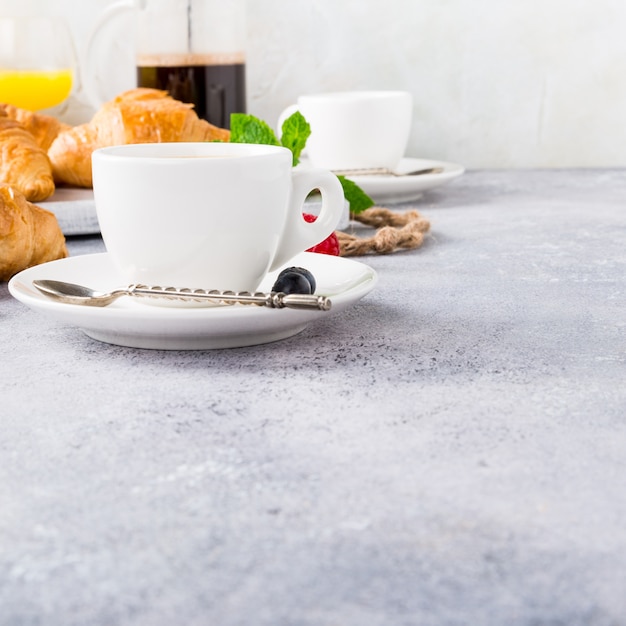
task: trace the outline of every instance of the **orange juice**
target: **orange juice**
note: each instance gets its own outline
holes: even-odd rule
[[[15,106],[33,111],[49,108],[61,103],[68,97],[71,91],[73,74],[71,68],[47,70],[25,70],[0,68],[0,103],[7,103]]]

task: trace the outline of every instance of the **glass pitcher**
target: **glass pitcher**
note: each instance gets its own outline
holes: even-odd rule
[[[103,33],[110,32],[106,27],[122,12],[134,11],[134,39],[137,86],[167,90],[176,99],[194,104],[197,114],[216,126],[230,128],[230,113],[246,111],[245,43],[246,39],[246,23],[245,0],[120,0],[111,5],[100,17],[88,47],[92,49]]]

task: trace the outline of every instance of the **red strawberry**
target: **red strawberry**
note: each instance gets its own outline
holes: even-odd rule
[[[338,256],[340,255],[340,246],[336,235],[333,231],[326,239],[314,246],[308,249],[307,252],[312,252]],[[307,213],[303,213],[304,220],[308,222],[313,222],[316,220],[317,216]]]

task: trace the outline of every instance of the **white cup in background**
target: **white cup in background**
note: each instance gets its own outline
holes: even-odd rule
[[[285,263],[295,255],[319,243],[335,229],[344,208],[343,191],[336,177],[327,171],[315,169],[299,171],[292,167],[292,154],[287,148],[273,146],[221,143],[159,143],[116,146],[96,150],[92,155],[94,192],[97,215],[106,248],[114,263],[128,282],[171,287],[247,291],[256,290],[266,274]],[[302,216],[304,199],[314,189],[321,190],[322,206],[318,220],[306,223]]]
[[[279,117],[279,129],[286,118],[298,109],[311,126],[311,134],[306,145],[306,157],[314,167],[336,170],[383,167],[393,169],[404,156],[411,128],[413,103],[411,93],[403,91],[347,91],[304,95],[299,97],[296,104],[289,106]]]

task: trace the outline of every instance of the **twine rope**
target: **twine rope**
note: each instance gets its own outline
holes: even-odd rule
[[[351,215],[352,219],[377,230],[375,234],[369,237],[361,238],[353,234],[340,231],[336,233],[339,243],[341,256],[358,256],[370,254],[387,254],[400,250],[414,249],[422,245],[425,234],[430,230],[430,222],[417,211],[413,210],[402,213],[396,212],[380,207],[373,207],[358,214]]]

